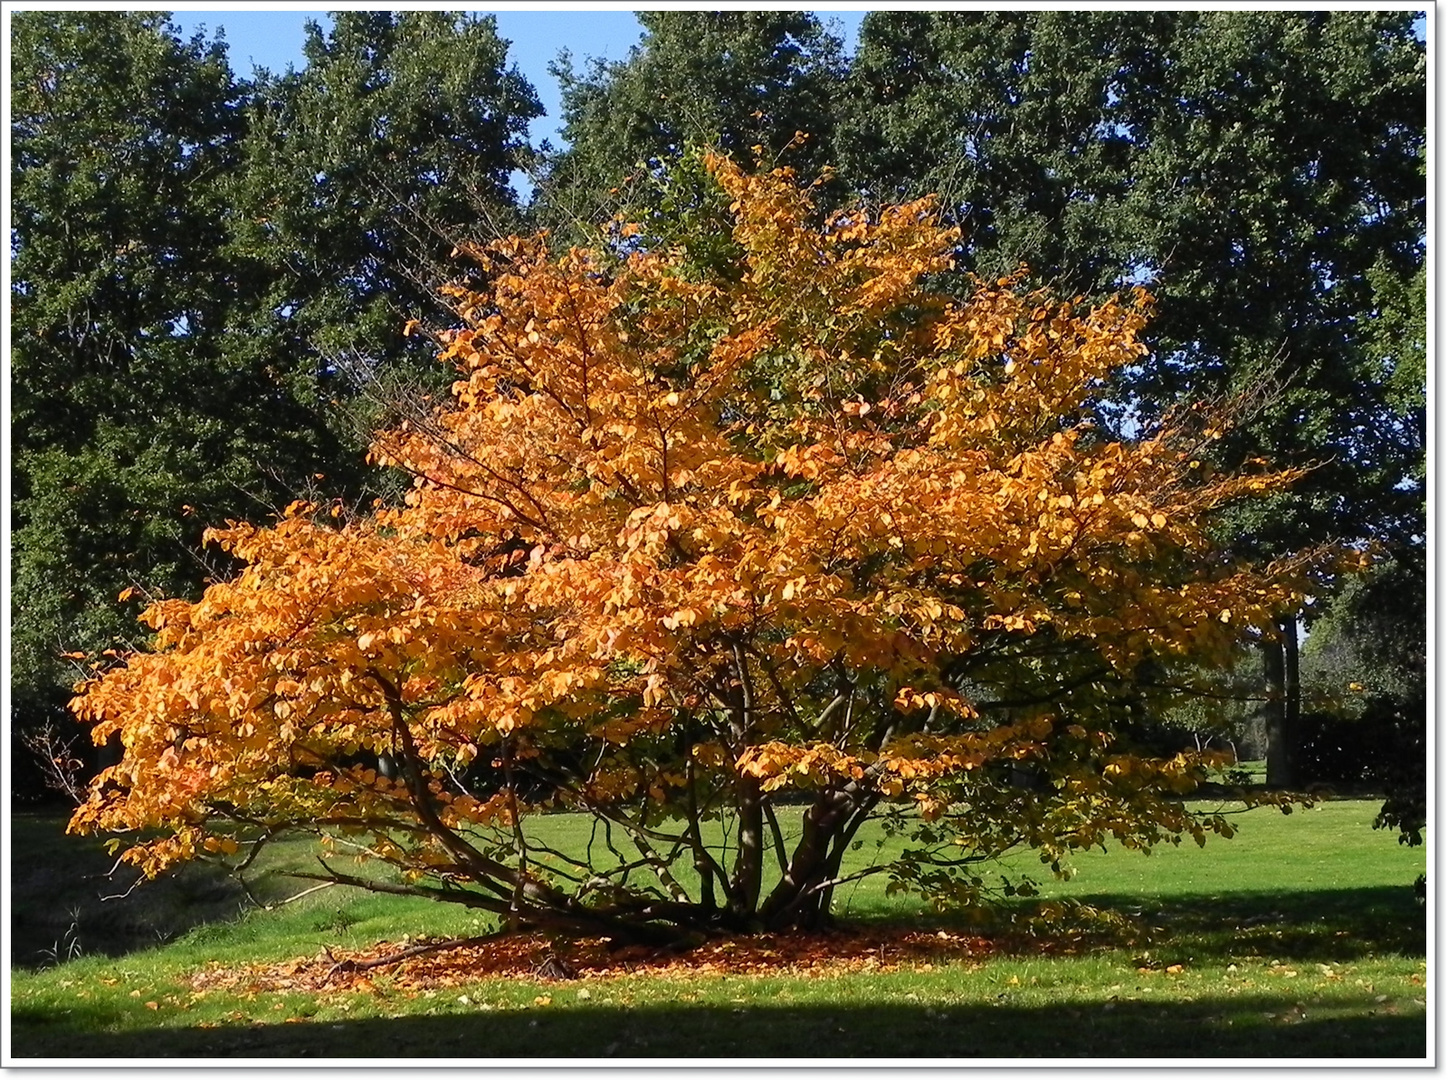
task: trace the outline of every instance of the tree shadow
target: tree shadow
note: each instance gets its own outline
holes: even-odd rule
[[[1115,892],[1077,896],[1072,902],[1126,916],[1126,926],[1110,927],[1075,917],[1039,938],[1022,935],[1003,922],[984,926],[956,916],[927,914],[905,920],[893,914],[885,921],[928,929],[958,929],[990,937],[1006,953],[1081,952],[1111,948],[1166,945],[1198,960],[1262,955],[1287,960],[1342,962],[1366,955],[1424,955],[1426,943],[1426,911],[1407,884],[1347,889],[1202,893],[1151,898]],[[73,941],[76,954],[118,956],[163,944],[198,926],[232,921],[251,904],[238,884],[214,867],[196,864],[146,884],[122,899],[101,899],[124,891],[130,879],[109,882],[104,875],[112,865],[99,840],[66,836],[62,815],[12,814],[11,936],[15,964],[32,969],[66,959]],[[1021,915],[1033,908],[1035,901],[1016,901],[1007,911]],[[867,925],[874,920],[855,918],[850,923]]]
[[[1191,959],[1227,961],[1255,956],[1336,964],[1379,955],[1425,956],[1427,937],[1427,911],[1408,885],[1353,888],[1186,894],[1149,898],[1127,893],[1083,894],[1060,904],[1059,917],[1034,934],[1026,929],[1040,901],[1012,901],[987,923],[951,913],[852,920],[856,926],[886,925],[924,930],[949,929],[989,938],[997,951],[1010,955],[1069,954],[1148,946],[1166,946]]]
[[[1143,903],[1142,898],[1110,893],[1080,898],[1083,903],[1130,914],[1153,940],[1190,944],[1197,958],[1229,960],[1253,955],[1336,964],[1374,955],[1424,956],[1427,948],[1427,911],[1416,899],[1409,885],[1223,894],[1187,894]]]
[[[234,920],[250,903],[239,884],[216,867],[195,863],[127,892],[140,873],[127,867],[110,874],[116,860],[105,853],[102,839],[66,836],[63,814],[12,813],[10,834],[11,856],[10,926],[13,964],[30,970],[81,955],[117,956],[165,944],[198,925]]]
[[[562,1008],[509,1010],[454,1015],[117,1032],[73,1030],[74,1015],[63,1032],[21,1009],[15,1013],[12,1051],[19,1065],[27,1058],[97,1058],[117,1065],[129,1058],[366,1058],[394,1064],[405,1059],[458,1059],[476,1064],[511,1060],[660,1058],[726,1059],[730,1064],[784,1058],[978,1059],[991,1058],[1422,1058],[1427,1053],[1427,1010],[1414,1003],[1386,1003],[1369,1009],[1287,1004],[1282,997],[1225,994],[1175,1002],[1117,1001],[1071,1005],[1018,1005],[1002,993],[997,999],[967,1003],[857,1003],[742,1007],[713,1004],[630,1006],[575,1003]],[[85,1016],[86,1028],[119,1022],[119,1015]]]

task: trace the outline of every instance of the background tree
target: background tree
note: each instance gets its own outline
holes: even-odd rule
[[[346,358],[361,362],[363,375],[400,367],[414,376],[434,370],[426,350],[399,330],[410,319],[442,318],[435,291],[458,270],[450,249],[479,231],[497,237],[515,231],[518,224],[510,175],[520,161],[528,121],[542,113],[533,88],[507,61],[507,42],[497,36],[495,19],[440,12],[340,11],[329,28],[308,22],[304,69],[261,78],[250,104],[243,165],[230,190],[238,213],[231,247],[238,260],[254,260],[270,270],[270,290],[246,331],[257,349],[272,353],[295,349],[309,356],[323,392],[348,393],[335,365]],[[363,427],[359,449],[371,432]]]
[[[945,269],[958,234],[937,224],[930,201],[820,215],[788,171],[748,177],[724,157],[705,160],[728,199],[742,266],[708,277],[679,250],[551,254],[541,241],[501,241],[483,254],[489,289],[453,288],[462,328],[443,338],[459,373],[451,402],[379,435],[373,455],[417,477],[405,506],[352,520],[298,504],[273,528],[238,525],[211,535],[246,568],[195,603],[165,599],[145,612],[155,642],[91,683],[74,704],[100,738],[120,734],[126,759],[97,778],[73,830],[161,829],[124,854],[152,875],[178,861],[301,830],[397,866],[401,882],[366,880],[327,864],[322,879],[467,904],[514,921],[574,932],[672,941],[699,931],[818,927],[842,881],[877,872],[942,904],[977,905],[988,890],[979,865],[1023,845],[1057,870],[1068,852],[1113,838],[1131,849],[1233,829],[1182,802],[1215,757],[1139,754],[1128,735],[1133,718],[1174,698],[1152,671],[1185,658],[1220,664],[1338,562],[1326,549],[1255,567],[1212,542],[1208,525],[1227,506],[1299,479],[1301,471],[1204,474],[1202,452],[1232,421],[1224,410],[1184,409],[1130,443],[1102,434],[1088,408],[1111,370],[1139,359],[1149,297],[1083,309],[1011,287],[982,287],[962,303],[919,286],[920,277]],[[526,815],[559,807],[592,814],[602,839],[583,856],[537,848]],[[908,842],[895,862],[846,872],[843,859],[863,822],[879,815]],[[402,763],[396,779],[357,762],[385,752]]]
[[[507,183],[527,120],[540,111],[530,86],[510,68],[492,21],[429,13],[339,13],[329,33],[310,27],[305,71],[236,81],[220,42],[180,41],[162,14],[26,12],[16,17],[12,67],[13,287],[13,724],[40,726],[63,705],[75,675],[61,654],[120,646],[130,640],[130,619],[114,598],[131,585],[137,594],[196,595],[210,570],[197,555],[204,526],[282,507],[300,492],[355,496],[373,474],[362,469],[369,423],[359,431],[343,406],[356,387],[339,377],[338,360],[354,359],[360,376],[406,383],[434,373],[431,356],[401,336],[404,319],[443,315],[426,287],[455,240],[439,236],[463,220],[505,228],[515,197]]]
[[[1132,199],[1134,114],[1142,104],[1123,91],[1128,80],[1150,81],[1149,45],[1172,16],[1160,13],[1018,12],[873,12],[864,19],[842,102],[838,165],[850,185],[881,199],[912,197],[925,189],[940,193],[943,214],[961,228],[963,264],[986,276],[1009,274],[1025,263],[1037,278],[1092,296],[1118,288],[1130,270],[1130,226],[1122,210]]]
[[[1317,778],[1331,782],[1367,782],[1385,793],[1385,801],[1374,826],[1396,828],[1403,843],[1420,844],[1426,823],[1427,723],[1426,565],[1421,550],[1401,552],[1377,565],[1372,574],[1350,583],[1328,613],[1316,625],[1303,653],[1303,684],[1328,699],[1331,707],[1313,714],[1304,747]]]
[[[1151,329],[1152,356],[1124,372],[1103,421],[1123,430],[1185,398],[1235,392],[1274,368],[1286,389],[1221,448],[1228,464],[1263,455],[1315,468],[1307,482],[1262,503],[1230,527],[1237,541],[1263,552],[1284,551],[1323,536],[1404,541],[1421,534],[1422,417],[1400,391],[1416,370],[1411,344],[1422,332],[1389,347],[1373,324],[1418,288],[1424,253],[1425,48],[1413,31],[1411,13],[873,12],[865,18],[837,136],[842,174],[850,186],[896,198],[935,189],[962,230],[961,266],[996,275],[1021,263],[1065,292],[1096,297],[1132,281],[1152,281],[1163,312]],[[1265,644],[1271,688],[1272,780],[1290,782],[1296,616]]]
[[[325,452],[316,409],[254,358],[231,349],[231,314],[259,287],[255,275],[225,258],[227,205],[218,180],[238,166],[244,91],[232,78],[219,43],[178,41],[160,15],[101,12],[22,12],[13,20],[11,164],[13,185],[12,308],[13,597],[11,656],[15,709],[35,720],[64,701],[70,680],[61,652],[114,646],[129,638],[129,613],[114,604],[125,586],[184,595],[206,572],[195,556],[203,522],[239,512],[258,513],[279,485],[296,484]]]
[[[537,223],[574,237],[620,207],[629,220],[637,220],[658,198],[644,179],[657,176],[693,147],[713,146],[751,160],[756,153],[770,161],[785,160],[809,176],[833,161],[838,98],[845,70],[841,41],[808,12],[766,11],[649,11],[636,14],[646,33],[625,60],[613,63],[594,62],[577,72],[567,54],[551,69],[561,83],[565,148],[546,156],[533,208]]]

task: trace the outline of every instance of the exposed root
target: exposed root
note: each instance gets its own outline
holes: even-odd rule
[[[345,958],[337,961],[329,948],[323,947],[323,954],[333,963],[323,978],[324,983],[340,973],[362,972],[394,965],[413,958],[452,949],[478,945],[505,936],[507,932],[496,932],[492,934],[465,938],[449,939],[412,946],[399,951],[367,959]]]

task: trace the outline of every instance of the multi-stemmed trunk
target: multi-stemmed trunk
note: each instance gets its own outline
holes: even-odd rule
[[[831,787],[821,792],[803,815],[801,835],[778,883],[761,905],[759,916],[762,924],[772,929],[787,928],[818,929],[828,921],[835,883],[838,879],[843,855],[874,803],[873,797]]]
[[[650,820],[646,809],[591,801],[566,769],[551,770],[537,759],[527,762],[532,778],[578,796],[581,808],[628,836],[637,852],[616,869],[588,870],[592,876],[573,889],[549,880],[530,841],[522,827],[519,803],[520,766],[509,740],[502,745],[502,786],[511,819],[511,856],[476,845],[476,837],[444,823],[427,778],[429,769],[413,738],[400,687],[378,671],[369,672],[385,697],[394,732],[389,760],[404,787],[417,834],[426,834],[448,859],[440,886],[367,882],[324,865],[328,874],[301,876],[460,903],[495,913],[508,928],[538,927],[558,932],[656,944],[682,943],[713,933],[818,929],[827,924],[845,852],[880,798],[870,776],[828,784],[802,809],[798,839],[787,842],[774,797],[756,776],[738,772],[725,786],[704,787],[689,745],[681,746],[687,789],[671,821]],[[739,754],[754,738],[755,693],[742,648],[733,649],[733,681],[719,690],[729,707],[714,734]],[[732,866],[725,866],[705,841],[703,823],[720,812],[722,798],[736,820],[728,845],[734,848]],[[629,867],[651,873],[660,888],[646,889],[628,883]],[[692,891],[681,882],[676,869],[692,862],[700,880]],[[779,866],[779,879],[765,891],[765,867],[772,862]],[[894,728],[887,725],[875,733],[881,740]]]

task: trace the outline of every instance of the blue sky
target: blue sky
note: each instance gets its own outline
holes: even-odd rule
[[[467,9],[474,12],[495,14],[500,36],[510,41],[509,57],[536,89],[547,115],[532,123],[529,137],[536,144],[546,137],[558,144],[557,126],[561,122],[558,87],[547,67],[566,48],[573,56],[575,69],[583,69],[588,57],[621,60],[642,35],[641,27],[630,10],[605,10],[596,5],[588,10]],[[307,19],[314,19],[326,26],[329,22],[323,10],[293,10],[274,7],[268,9],[176,10],[170,16],[186,38],[204,27],[209,38],[223,28],[232,68],[239,75],[249,75],[255,65],[279,72],[303,65],[302,47]],[[839,20],[835,31],[843,35],[847,49],[852,50],[866,7],[853,10],[817,9],[815,13],[825,20]]]

